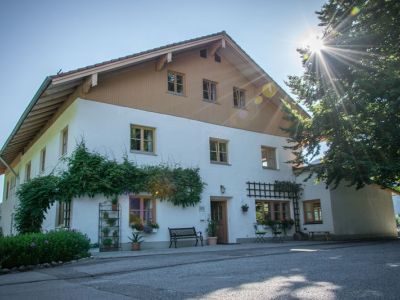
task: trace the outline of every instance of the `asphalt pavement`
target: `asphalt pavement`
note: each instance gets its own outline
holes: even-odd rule
[[[229,245],[213,247],[182,248],[135,252],[99,253],[90,259],[53,268],[10,274],[0,276],[0,299],[236,299],[400,299],[400,241],[375,241],[373,242],[292,242],[257,244]]]

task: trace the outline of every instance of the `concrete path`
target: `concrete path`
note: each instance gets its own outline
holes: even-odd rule
[[[400,291],[400,241],[382,242],[338,243],[286,242],[282,244],[258,244],[228,245],[220,247],[184,248],[135,252],[107,253],[108,257],[102,254],[85,261],[54,268],[0,276],[0,299],[234,299],[352,299],[356,298],[373,299],[399,299]]]

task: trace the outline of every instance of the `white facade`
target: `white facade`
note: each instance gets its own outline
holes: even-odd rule
[[[46,174],[54,169],[61,170],[63,164],[59,162],[60,154],[60,133],[68,125],[68,154],[72,151],[76,144],[83,138],[88,148],[93,151],[97,151],[111,158],[121,159],[126,153],[130,160],[140,165],[154,165],[158,164],[179,165],[183,167],[199,167],[201,177],[206,184],[201,204],[195,207],[183,208],[174,206],[168,202],[157,201],[157,221],[161,227],[158,233],[148,236],[147,241],[168,241],[168,227],[180,227],[195,226],[198,230],[205,231],[210,211],[210,198],[223,196],[228,199],[227,207],[228,225],[228,242],[235,242],[237,238],[254,238],[255,206],[255,199],[251,199],[246,196],[246,181],[274,182],[276,180],[294,180],[291,167],[283,162],[290,159],[290,151],[284,151],[282,147],[286,142],[286,138],[205,123],[193,120],[85,100],[78,98],[40,138],[28,152],[23,156],[17,169],[21,179],[25,177],[25,164],[30,161],[32,166],[32,177],[39,175],[40,150],[46,147]],[[71,210],[71,228],[78,229],[88,234],[93,243],[98,241],[98,203],[107,200],[101,196],[94,199],[74,199]],[[156,148],[155,155],[130,153],[130,124],[142,125],[156,128]],[[210,163],[209,138],[217,138],[228,140],[228,155],[229,165],[214,164]],[[278,170],[263,169],[261,163],[261,146],[277,147]],[[128,195],[121,195],[120,202],[122,213],[121,218],[122,242],[128,242],[127,236],[131,233],[128,222],[129,210]],[[4,204],[7,217],[3,218],[2,226],[5,233],[11,233],[11,208],[17,205],[16,196],[11,196]],[[47,214],[43,229],[48,230],[55,228],[56,210],[54,205]],[[251,207],[247,213],[241,212],[241,205],[246,203]],[[221,194],[220,185],[225,186],[226,192]],[[5,178],[10,178],[9,172]]]
[[[146,242],[163,242],[163,246],[169,240],[168,227],[186,227],[195,226],[197,230],[205,231],[210,213],[210,198],[215,197],[224,197],[227,201],[228,242],[234,242],[248,238],[254,238],[255,208],[255,200],[275,200],[247,198],[246,181],[265,182],[272,183],[276,180],[295,181],[291,165],[284,163],[291,158],[291,152],[282,148],[287,143],[286,138],[206,123],[198,121],[81,99],[77,99],[45,132],[22,157],[17,169],[21,182],[25,176],[25,164],[31,160],[32,177],[39,175],[40,150],[46,147],[46,175],[53,170],[58,171],[64,168],[60,160],[61,131],[68,126],[68,155],[72,152],[76,144],[83,139],[89,149],[119,160],[125,155],[139,165],[177,164],[183,167],[199,167],[202,179],[206,184],[200,204],[194,207],[184,208],[174,206],[166,201],[161,202],[157,200],[156,221],[161,226],[157,234],[146,235]],[[386,222],[380,218],[387,218],[394,206],[387,206],[385,195],[378,191],[365,203],[362,199],[367,194],[339,190],[331,191],[322,183],[316,184],[311,180],[303,184],[304,191],[302,200],[299,204],[300,212],[301,230],[305,232],[314,231],[327,231],[342,235],[362,233],[369,230],[380,235],[392,235],[392,222]],[[103,197],[97,196],[93,199],[86,197],[73,200],[71,207],[71,228],[79,230],[87,234],[93,243],[98,242],[99,203],[107,200]],[[155,128],[155,154],[134,153],[130,151],[130,124],[146,126]],[[220,138],[228,141],[228,165],[210,163],[209,138]],[[3,200],[1,225],[5,234],[16,233],[11,228],[13,211],[17,204],[14,187],[8,198]],[[322,224],[304,224],[303,201],[321,199]],[[129,225],[129,204],[128,195],[120,195],[119,200],[121,211],[121,241],[126,244],[131,231]],[[278,170],[264,169],[261,163],[261,146],[276,147]],[[42,230],[53,230],[56,225],[56,204],[47,213]],[[352,227],[354,215],[362,213],[375,214],[375,218],[361,222],[359,226]],[[249,204],[248,213],[243,213],[240,207],[244,204]],[[381,230],[376,230],[376,222],[385,223]],[[294,219],[292,202],[290,204],[290,215]],[[220,185],[225,186],[225,193],[221,194]],[[11,173],[6,173],[6,181],[12,177]],[[368,205],[368,210],[362,209],[362,205]],[[353,203],[349,211],[347,203]],[[302,176],[296,180],[302,182]],[[383,202],[376,202],[379,197]],[[370,221],[369,226],[364,225]]]

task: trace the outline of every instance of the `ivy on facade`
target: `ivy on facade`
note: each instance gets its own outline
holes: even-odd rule
[[[126,193],[140,193],[145,192],[162,201],[170,201],[173,205],[184,207],[193,206],[201,201],[201,194],[205,185],[201,179],[198,168],[190,168],[172,167],[165,165],[140,167],[130,161],[125,157],[122,162],[111,160],[101,154],[88,151],[83,141],[76,148],[70,157],[64,159],[67,167],[65,171],[58,175],[53,174],[37,177],[21,185],[17,192],[19,203],[15,218],[17,230],[21,233],[34,232],[39,232],[47,211],[55,201],[69,202],[74,198],[85,196],[93,197],[100,195],[110,198]]]

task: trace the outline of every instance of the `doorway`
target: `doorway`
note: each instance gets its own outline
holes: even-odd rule
[[[220,244],[228,243],[228,236],[227,215],[227,200],[225,199],[215,199],[211,198],[211,219],[217,223],[218,225],[217,232],[217,236],[218,238],[217,243]]]

